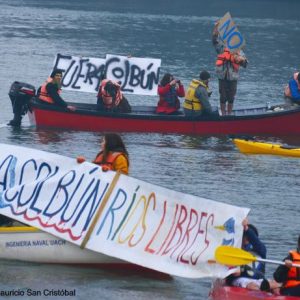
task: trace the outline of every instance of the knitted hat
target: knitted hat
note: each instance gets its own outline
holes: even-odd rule
[[[210,77],[210,75],[208,71],[205,70],[201,72],[199,76],[200,79],[203,80],[208,80]]]
[[[51,74],[50,77],[53,78],[56,76],[54,75],[61,74],[62,76],[63,70],[61,69],[54,69]]]

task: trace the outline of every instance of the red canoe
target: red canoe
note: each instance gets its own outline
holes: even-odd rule
[[[281,135],[300,135],[300,126],[294,126],[300,123],[300,106],[295,108],[287,108],[283,105],[274,106],[268,109],[267,107],[256,107],[234,110],[233,115],[227,116],[221,116],[216,112],[215,114],[202,116],[194,119],[187,117],[181,112],[175,115],[163,115],[155,113],[155,107],[142,107],[140,106],[132,107],[132,113],[120,113],[98,112],[95,104],[72,103],[68,103],[76,106],[77,110],[73,112],[52,105],[44,104],[34,98],[30,102],[31,111],[29,116],[32,124],[38,127],[49,127],[89,131],[132,132],[147,132],[170,133],[205,135],[225,135],[229,134],[266,135],[276,136]]]
[[[270,293],[265,292],[261,291],[254,291],[243,288],[238,287],[234,287],[224,286],[218,280],[213,283],[213,286],[210,292],[210,299],[213,300],[222,300],[226,299],[231,300],[259,300],[263,299],[272,300],[299,300],[300,298],[299,297],[289,296],[277,296]]]

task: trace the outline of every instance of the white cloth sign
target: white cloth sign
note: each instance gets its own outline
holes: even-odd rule
[[[99,58],[94,58],[80,57],[57,54],[54,63],[53,69],[62,69],[64,72],[62,80],[62,89],[67,90],[87,92],[95,93],[98,92],[99,85],[103,75],[105,72],[105,59]]]
[[[141,58],[121,56],[106,54],[106,74],[107,78],[116,81],[120,81],[122,90],[124,93],[128,93],[144,95],[157,95],[157,89],[159,81],[159,72],[161,63],[161,59],[145,58]]]
[[[120,83],[122,92],[129,94],[152,95],[157,95],[157,90],[159,79],[159,74],[161,59],[127,57],[114,55],[107,55],[106,59],[81,57],[72,56],[57,54],[55,58],[53,69],[62,69],[64,72],[62,80],[62,89],[67,90],[87,92],[95,93],[98,92],[99,86],[102,78],[106,74],[106,78]]]
[[[0,144],[0,213],[69,241],[79,246],[86,240],[86,248],[163,272],[179,276],[195,278],[206,277],[224,277],[232,271],[214,262],[214,253],[217,246],[224,245],[240,246],[242,237],[242,220],[247,216],[249,209],[237,207],[199,197],[184,194],[123,175],[118,180],[113,187],[111,194],[107,195],[116,172],[102,172],[99,166],[86,162],[79,165],[75,159],[32,149],[10,145]],[[102,210],[98,219],[93,221],[99,210],[99,206]]]

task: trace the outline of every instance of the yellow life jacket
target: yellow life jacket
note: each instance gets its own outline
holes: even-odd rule
[[[196,90],[200,85],[204,87],[207,91],[208,90],[208,86],[203,83],[202,81],[195,79],[193,79],[190,84],[188,88],[185,96],[185,100],[183,104],[183,108],[190,110],[199,111],[203,108],[202,107],[200,100],[196,97]]]

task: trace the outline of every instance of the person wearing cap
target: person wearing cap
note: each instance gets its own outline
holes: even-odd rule
[[[203,114],[208,114],[212,113],[212,108],[209,102],[209,98],[211,94],[208,84],[209,84],[210,74],[205,70],[200,73],[199,79],[194,79],[191,81],[186,93],[185,98],[183,105],[185,115],[194,117],[199,116]]]
[[[280,291],[281,295],[296,296],[300,297],[300,268],[293,267],[292,264],[300,264],[300,234],[298,237],[297,250],[291,250],[288,255],[284,260],[285,265],[280,265],[276,270],[273,275],[276,282],[282,283],[282,287]]]
[[[54,70],[53,70],[50,76],[42,85],[38,94],[38,99],[44,103],[47,103],[52,105],[56,105],[67,109],[73,111],[77,109],[73,106],[69,105],[62,99],[60,95],[61,91],[61,85],[62,73],[63,73],[61,69],[56,69]]]
[[[240,66],[246,68],[248,61],[244,54],[241,54],[241,50],[234,53],[227,48],[225,46],[219,35],[218,27],[219,23],[217,21],[213,30],[212,39],[212,43],[217,53],[216,68],[216,72],[219,82],[220,106],[222,115],[230,115],[232,112],[234,100],[237,90],[237,83],[239,76],[239,72]]]
[[[300,105],[300,72],[295,72],[293,75],[293,76],[289,81],[287,86],[285,87],[284,94],[285,95],[287,104],[292,105],[292,104],[296,104]]]

